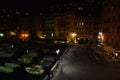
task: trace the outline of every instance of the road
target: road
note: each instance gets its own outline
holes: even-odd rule
[[[60,60],[59,67],[58,66],[55,73],[54,71],[54,77],[50,80],[120,80],[120,64],[110,63],[102,63],[93,61],[90,57],[90,55],[92,52],[88,49],[86,45],[75,45],[73,46],[69,49],[67,53],[65,53],[64,57]]]

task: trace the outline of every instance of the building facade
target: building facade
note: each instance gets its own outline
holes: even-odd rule
[[[83,38],[86,39],[90,39],[90,38],[94,39],[94,37],[96,37],[98,33],[99,29],[99,19],[93,16],[88,16],[78,15],[80,14],[75,12],[77,11],[65,11],[67,12],[57,13],[53,13],[50,15],[46,17],[46,19],[45,23],[46,21],[45,25],[46,23],[45,29],[46,27],[45,34],[47,38],[53,38],[51,37],[58,39],[66,39],[71,41],[75,41],[74,40]]]
[[[46,17],[45,22],[46,27],[45,25],[45,29],[46,28],[44,33],[48,38],[52,37],[62,39],[73,40],[82,38],[87,39],[92,39],[96,41],[97,41],[98,34],[100,25],[100,15],[99,17],[101,5],[99,4],[102,4],[96,1],[88,1],[88,2],[72,3],[74,2],[67,4],[64,5],[64,6],[56,8],[56,6],[54,10],[54,8],[49,9],[51,10],[51,12],[47,12],[48,17],[47,15]]]
[[[5,30],[3,31],[7,34],[5,34],[5,38],[9,39],[13,38],[11,39],[15,38],[13,39],[19,39],[17,38],[22,39],[26,39],[24,38],[28,37],[30,30],[32,27],[32,23],[33,25],[32,18],[34,18],[30,16],[32,15],[28,12],[22,11],[19,10],[6,8],[7,9],[1,9],[0,12],[1,12],[0,17],[0,30]]]
[[[101,27],[103,33],[102,38],[103,36],[102,41],[102,43],[105,45],[110,46],[115,49],[120,50],[120,40],[119,42],[120,38],[120,21],[119,23],[120,19],[120,1],[118,0],[105,0],[103,4],[103,15]]]
[[[96,14],[99,14],[94,10],[98,10],[99,12],[98,6],[96,6],[100,3],[95,3],[98,1],[92,0],[88,1],[86,1],[74,2],[74,1],[70,3],[66,3],[62,5],[57,5],[51,8],[47,11],[46,11],[39,15],[33,15],[30,13],[26,11],[16,10],[9,10],[9,13],[8,10],[2,10],[3,14],[1,14],[0,21],[4,21],[2,22],[0,22],[0,28],[5,27],[6,30],[7,28],[7,32],[9,35],[9,31],[12,31],[12,35],[28,32],[29,34],[32,38],[37,37],[41,38],[58,39],[62,39],[67,40],[74,41],[77,39],[83,38],[86,39],[92,38],[93,40],[96,39],[97,33],[98,35],[99,27],[99,17],[96,16]],[[10,14],[6,15],[6,12]],[[23,37],[25,36],[24,34]],[[7,15],[7,19],[6,17]],[[9,28],[10,27],[12,28]]]

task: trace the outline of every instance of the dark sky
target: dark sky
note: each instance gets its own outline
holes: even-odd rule
[[[3,7],[14,7],[27,8],[32,8],[45,7],[51,5],[53,5],[57,3],[60,4],[69,2],[80,1],[87,1],[85,0],[0,0],[0,6]],[[86,0],[89,1],[91,0]]]
[[[70,0],[13,0],[15,1],[11,0],[2,0],[4,1],[0,0],[0,5],[2,9],[2,7],[13,8],[22,8],[26,9],[31,8],[33,9],[38,8],[49,7],[47,6],[53,5],[57,3],[60,3],[61,5],[61,3],[69,1]]]
[[[36,10],[40,10],[42,8],[47,8],[54,5],[59,4],[61,4],[71,2],[75,2],[79,1],[77,2],[82,1],[92,1],[90,0],[0,0],[0,8],[8,8],[19,9],[30,10],[34,10],[32,11]]]

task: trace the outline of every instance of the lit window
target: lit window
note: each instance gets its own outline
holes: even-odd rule
[[[25,13],[25,15],[31,15],[29,13]]]
[[[82,25],[84,25],[84,22],[82,22]]]
[[[78,10],[83,10],[83,8],[81,7],[79,7]]]
[[[51,25],[54,26],[54,24]]]
[[[79,25],[81,25],[81,22],[79,22]]]
[[[10,32],[10,35],[16,35],[16,33],[14,32]]]
[[[17,11],[16,14],[20,14],[22,13]]]

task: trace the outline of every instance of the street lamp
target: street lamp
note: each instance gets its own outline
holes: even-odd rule
[[[78,34],[75,33],[72,33],[73,38],[76,38],[74,37]]]
[[[76,33],[72,33],[73,38],[75,43],[77,43],[76,38],[77,34]]]
[[[98,35],[98,41],[101,45],[102,41],[103,33],[101,32],[99,32]]]
[[[102,32],[99,32],[99,35],[102,35]]]

